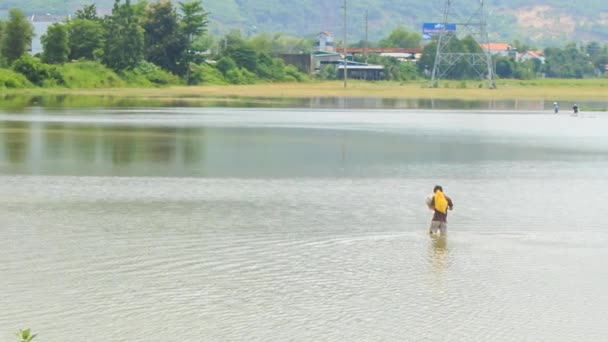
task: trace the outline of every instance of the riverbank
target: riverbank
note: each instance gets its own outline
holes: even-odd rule
[[[483,99],[537,99],[563,101],[608,100],[608,79],[576,80],[555,80],[535,80],[525,81],[511,80],[499,81],[496,89],[488,89],[484,83],[471,81],[458,81],[442,82],[438,88],[429,88],[427,82],[418,81],[405,83],[349,81],[345,89],[342,81],[327,81],[300,83],[264,83],[248,85],[173,86],[157,88],[107,88],[85,89],[50,88],[31,88],[0,91],[6,95],[26,95],[30,96],[47,95],[83,95],[161,99],[198,100],[205,98],[243,97],[248,98],[292,98],[325,97],[363,97],[476,100]]]
[[[500,81],[497,89],[488,89],[478,82],[442,82],[440,88],[429,88],[427,82],[412,82],[406,83],[349,81],[347,89],[340,81],[319,81],[299,83],[263,83],[251,85],[228,85],[145,87],[72,89],[56,87],[16,89],[0,91],[0,107],[15,110],[31,107],[89,108],[94,107],[284,107],[361,108],[475,109],[538,110],[552,110],[554,101],[558,101],[564,110],[568,110],[573,103],[579,103],[580,111],[608,112],[608,80],[572,80]]]

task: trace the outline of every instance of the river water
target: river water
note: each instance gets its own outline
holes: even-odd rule
[[[17,330],[31,326],[40,341],[310,341],[601,341],[608,333],[607,225],[602,219],[608,200],[608,114],[552,115],[539,111],[502,111],[219,108],[134,108],[78,109],[29,107],[18,111],[2,110],[0,118],[0,341],[12,341]],[[431,238],[426,234],[431,215],[423,199],[439,183],[456,204],[449,217],[448,238]]]

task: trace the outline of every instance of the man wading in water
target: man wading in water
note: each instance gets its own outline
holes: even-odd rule
[[[436,185],[433,190],[434,194],[431,201],[428,204],[430,209],[434,210],[434,214],[432,220],[429,231],[429,234],[435,234],[438,232],[442,235],[447,235],[447,210],[453,210],[453,204],[451,199],[443,193],[442,186]]]

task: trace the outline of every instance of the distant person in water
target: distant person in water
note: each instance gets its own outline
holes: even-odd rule
[[[453,203],[450,197],[449,197],[443,193],[443,189],[439,184],[434,187],[432,198],[427,203],[430,209],[434,211],[434,213],[430,227],[429,234],[434,234],[447,235],[447,211],[453,209]]]
[[[559,111],[559,106],[557,102],[555,102],[553,103],[554,107],[554,112],[556,115]]]
[[[577,104],[574,104],[572,108],[573,110],[573,112],[575,115],[578,114],[579,108]]]

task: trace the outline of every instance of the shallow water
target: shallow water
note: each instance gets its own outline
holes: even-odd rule
[[[608,100],[596,99],[573,101],[555,99],[483,99],[473,100],[451,99],[384,98],[374,97],[299,97],[295,98],[283,97],[265,97],[209,96],[202,93],[198,95],[189,94],[162,96],[151,96],[147,98],[136,96],[88,95],[61,94],[57,95],[28,95],[18,94],[0,95],[0,108],[7,108],[14,111],[27,111],[34,107],[40,107],[52,110],[60,108],[102,108],[151,107],[164,108],[168,107],[213,108],[291,108],[322,109],[368,109],[372,110],[399,109],[422,110],[500,110],[533,111],[552,113],[554,109],[554,101],[558,100],[562,113],[568,114],[572,112],[572,105],[577,102],[582,112],[608,112]]]
[[[601,216],[608,198],[608,115],[597,113],[576,117],[520,111],[333,110],[188,108],[63,110],[31,108],[22,113],[0,112],[0,228],[0,341],[10,341],[19,328],[32,327],[42,341],[65,341],[82,335],[86,341],[170,341],[178,335],[181,341],[274,340],[316,341],[320,340],[469,341],[474,340],[599,341],[608,333],[605,309],[608,305],[606,264],[608,235]],[[447,240],[426,236],[430,215],[422,200],[438,182],[455,201]]]

